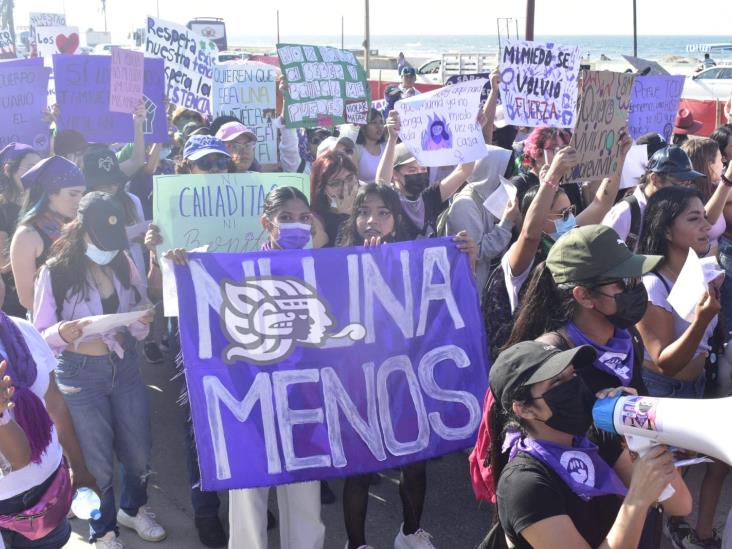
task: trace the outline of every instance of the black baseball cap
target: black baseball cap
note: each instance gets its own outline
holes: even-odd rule
[[[564,371],[568,366],[573,365],[577,368],[581,368],[591,365],[596,358],[597,354],[593,346],[585,345],[562,351],[551,345],[535,341],[525,341],[512,346],[502,352],[497,358],[490,371],[490,388],[496,400],[501,403],[504,410],[510,410],[515,396],[520,388],[529,386],[552,378]]]
[[[123,207],[115,197],[109,193],[98,191],[94,191],[86,194],[80,201],[77,215],[83,226],[89,235],[94,245],[105,251],[120,250],[129,248],[129,243],[126,232],[124,212]]]
[[[654,132],[650,132],[639,137],[636,141],[637,145],[647,145],[647,158],[650,159],[659,150],[668,146],[667,141],[659,134]]]
[[[129,177],[120,169],[117,157],[113,151],[106,147],[92,147],[84,156],[84,175],[89,189],[93,189],[100,186],[111,185],[119,186],[129,180]]]
[[[658,173],[671,176],[682,181],[690,181],[704,176],[704,174],[694,170],[690,159],[685,151],[680,147],[673,145],[658,150],[650,159],[647,168],[649,172]]]
[[[401,72],[401,76],[415,76],[416,74],[416,70],[411,66],[406,66],[402,68]]]

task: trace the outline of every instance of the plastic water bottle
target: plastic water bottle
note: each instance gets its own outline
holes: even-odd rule
[[[96,493],[91,488],[82,487],[77,490],[73,498],[71,505],[71,509],[75,516],[81,519],[87,520],[90,519],[98,520],[101,516],[100,508],[101,504],[100,499]]]

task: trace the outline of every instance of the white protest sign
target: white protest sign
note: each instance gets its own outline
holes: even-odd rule
[[[641,177],[645,172],[648,160],[647,155],[647,145],[632,145],[625,158],[621,175],[620,184],[620,189],[624,189],[634,187],[638,185]]]
[[[225,115],[234,116],[256,134],[257,140],[254,157],[262,164],[277,163],[277,152],[276,133],[273,123],[276,116],[275,110],[276,94],[275,84],[276,68],[272,65],[256,62],[230,63],[217,64],[214,69],[213,84],[213,117]]]
[[[166,86],[166,94],[172,104],[194,110],[203,114],[208,114],[212,112],[210,99],[212,88],[213,69],[218,49],[214,42],[181,25],[148,16],[146,31],[145,50],[147,54],[163,58],[165,64]]]
[[[499,54],[501,78],[499,90],[505,117],[509,124],[520,126],[574,128],[576,121],[576,112],[578,93],[578,77],[580,65],[580,47],[538,42],[508,40]]]
[[[485,209],[493,215],[496,219],[500,220],[503,216],[506,207],[509,201],[515,200],[517,193],[517,187],[500,175],[500,184],[495,190],[484,202]]]
[[[481,92],[487,79],[479,79],[448,86],[430,92],[417,95],[397,102],[395,108],[400,117],[401,125],[399,136],[421,165],[425,167],[446,166],[469,162],[483,158],[487,154],[481,127],[477,122]]]
[[[706,258],[701,261],[696,252],[690,248],[685,262],[668,296],[667,300],[680,317],[691,323],[695,316],[695,309],[697,305],[708,290],[708,284],[718,278],[723,272],[719,267],[716,258]]]
[[[65,14],[40,12],[31,12],[29,15],[29,27],[31,38],[31,42],[35,44],[36,38],[36,31],[39,27],[62,26],[66,26],[66,19]]]
[[[76,54],[80,44],[78,27],[60,26],[54,26],[52,27],[38,27],[36,30],[38,55],[44,58],[46,66],[50,64],[53,55],[58,54]]]

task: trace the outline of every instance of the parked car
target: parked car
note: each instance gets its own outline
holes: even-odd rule
[[[687,78],[685,83],[683,95],[684,98],[709,99],[727,99],[732,93],[732,65],[719,65],[701,71]]]

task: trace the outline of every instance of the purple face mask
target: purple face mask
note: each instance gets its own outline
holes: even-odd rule
[[[302,249],[307,245],[311,238],[311,226],[304,223],[279,223],[278,228],[279,234],[277,240],[278,246],[282,249]]]

